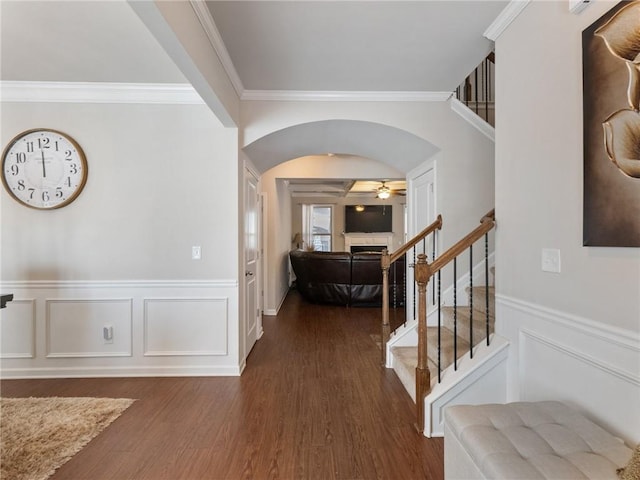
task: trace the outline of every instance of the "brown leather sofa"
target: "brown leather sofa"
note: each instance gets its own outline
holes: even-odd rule
[[[382,306],[382,280],[381,257],[380,252],[364,252],[351,254],[347,252],[310,252],[299,250],[290,251],[291,262],[296,278],[296,288],[305,299],[313,303],[329,304],[351,306]],[[405,282],[405,263],[403,257],[391,267],[389,274],[389,297],[391,306],[404,306]]]

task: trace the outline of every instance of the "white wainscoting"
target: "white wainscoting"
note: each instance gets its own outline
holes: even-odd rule
[[[560,400],[577,408],[594,421],[623,439],[631,446],[640,442],[640,337],[637,333],[508,297],[496,295],[496,333],[508,339],[511,344],[508,363],[508,401]]]
[[[3,292],[14,293],[14,299],[1,311],[0,330],[0,374],[5,378],[144,376],[240,375],[238,324],[238,284],[234,281],[92,281],[83,282],[35,281],[31,282],[3,282],[0,286]],[[113,331],[113,338],[106,341],[102,332],[106,326]]]
[[[15,299],[7,304],[11,306],[11,315],[4,314],[6,309],[0,310],[0,358],[6,359],[19,358],[35,358],[35,352],[36,300],[28,297],[20,300]]]
[[[227,307],[228,299],[222,296],[221,298],[182,298],[144,299],[144,320],[144,356],[154,356],[228,355],[227,341],[228,321]]]
[[[123,299],[45,299],[46,311],[45,321],[46,343],[46,358],[53,358],[128,356],[132,356],[132,297]],[[103,327],[111,328],[113,332],[113,338],[110,343],[105,343],[103,336]]]

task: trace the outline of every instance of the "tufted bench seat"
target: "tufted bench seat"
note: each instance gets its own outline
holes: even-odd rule
[[[625,465],[631,457],[633,451],[621,441],[573,409],[560,402],[546,401],[547,402],[451,406],[445,410],[445,478],[450,479],[474,479],[478,478],[499,479],[617,479],[616,469]]]

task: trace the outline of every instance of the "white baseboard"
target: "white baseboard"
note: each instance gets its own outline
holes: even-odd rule
[[[193,366],[165,367],[158,366],[154,367],[103,367],[96,368],[92,367],[42,368],[25,368],[3,369],[0,378],[5,379],[36,379],[59,378],[99,378],[130,377],[176,377],[239,376],[242,370],[238,367],[213,367]]]
[[[289,292],[289,290],[287,290],[279,301],[278,304],[275,309],[266,309],[263,311],[264,315],[271,316],[277,316],[277,315],[285,300]]]

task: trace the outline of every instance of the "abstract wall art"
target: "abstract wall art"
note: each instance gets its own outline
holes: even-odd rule
[[[620,3],[583,31],[582,37],[583,59],[584,202],[583,223],[583,246],[640,247],[640,0]]]

